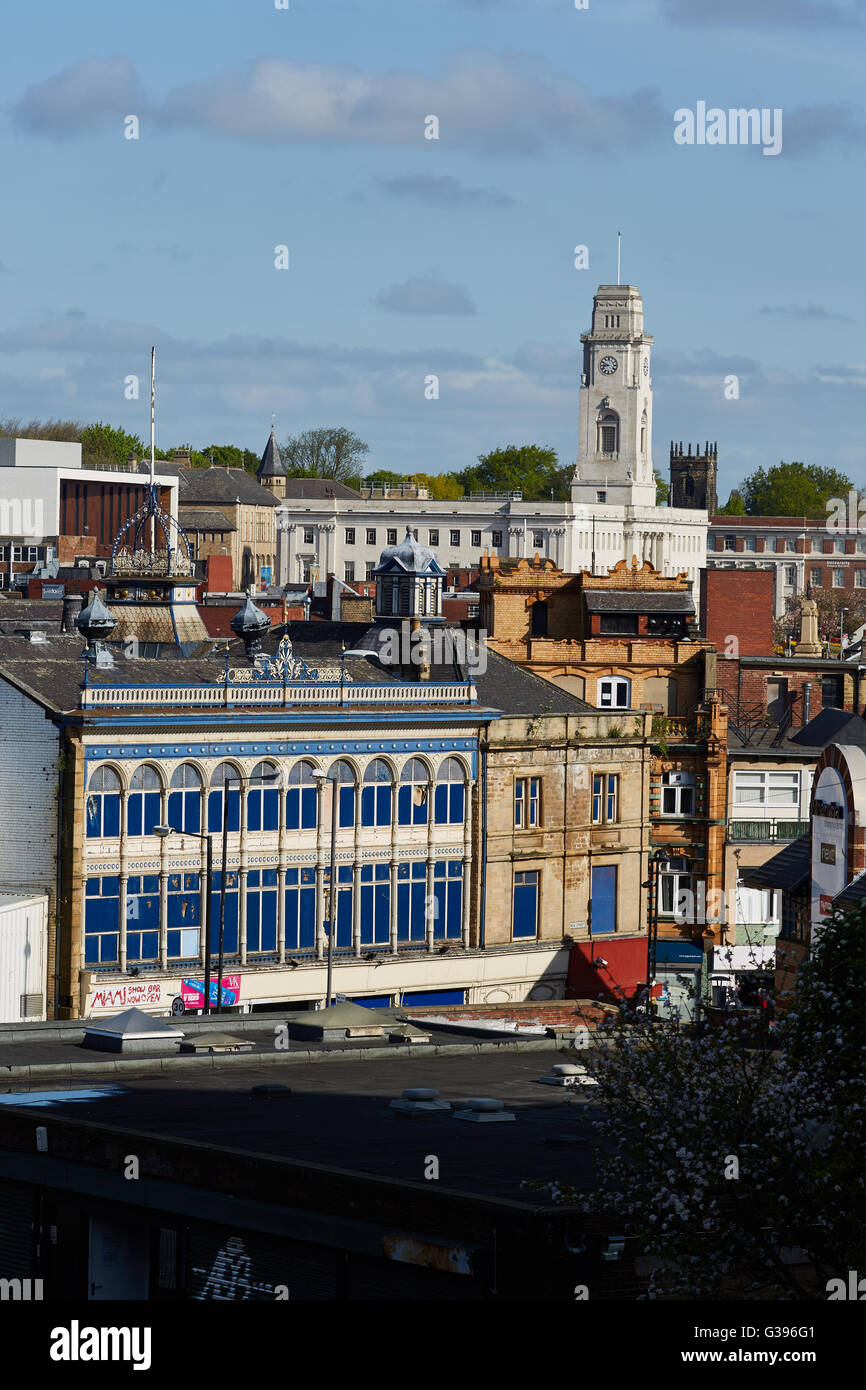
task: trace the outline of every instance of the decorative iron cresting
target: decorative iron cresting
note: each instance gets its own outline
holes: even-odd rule
[[[226,680],[228,684],[244,684],[263,681],[287,684],[302,682],[339,682],[341,678],[341,664],[329,663],[313,669],[302,658],[295,656],[290,638],[284,634],[273,657],[260,653],[251,667],[226,669]],[[345,676],[345,680],[350,683],[351,677]]]

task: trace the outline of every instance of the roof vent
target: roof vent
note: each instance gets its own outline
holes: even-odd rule
[[[454,1118],[479,1123],[514,1121],[516,1115],[505,1110],[505,1102],[499,1099],[479,1097],[469,1099],[462,1103],[462,1108],[454,1110]]]
[[[540,1083],[561,1086],[591,1086],[598,1085],[597,1080],[589,1074],[585,1066],[574,1064],[561,1063],[552,1066],[549,1073],[539,1079]]]
[[[451,1107],[449,1102],[440,1100],[438,1090],[429,1088],[411,1088],[403,1091],[401,1098],[390,1101],[389,1108],[400,1114],[413,1115],[434,1113],[444,1111],[450,1111]]]
[[[180,1052],[194,1055],[251,1052],[254,1048],[254,1042],[221,1033],[211,1033],[187,1038],[180,1046]]]

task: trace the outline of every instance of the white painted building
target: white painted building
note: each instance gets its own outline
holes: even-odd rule
[[[278,511],[278,580],[281,585],[325,579],[329,572],[348,582],[369,578],[384,546],[399,544],[408,525],[419,542],[435,549],[443,570],[475,569],[484,550],[504,557],[542,554],[570,573],[586,568],[606,573],[620,560],[647,559],[664,574],[686,572],[694,582],[707,561],[707,512],[656,506],[653,475],[651,337],[643,331],[643,304],[634,286],[600,286],[595,297],[591,331],[582,335],[584,354],[579,403],[578,454],[570,501],[528,502],[518,494],[447,501],[392,495],[363,497],[337,484],[322,490],[322,496],[288,496]]]

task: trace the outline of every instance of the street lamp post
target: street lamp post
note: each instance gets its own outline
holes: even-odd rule
[[[840,651],[839,655],[840,661],[844,659],[843,652],[844,619],[844,617],[849,610],[844,606],[840,611]]]
[[[313,775],[319,785],[323,786],[326,781],[330,781],[332,793],[329,886],[326,917],[328,937],[327,946],[327,969],[325,1007],[329,1007],[332,999],[333,941],[338,899],[336,888],[336,866],[335,859],[338,797],[339,783],[334,776],[330,776],[322,770],[316,770]]]
[[[669,855],[664,849],[657,849],[655,853],[649,856],[648,863],[649,878],[642,886],[649,888],[649,906],[647,926],[648,937],[647,948],[646,1010],[648,1019],[653,1017],[651,990],[655,981],[657,957],[659,874],[669,868]]]
[[[213,833],[205,832],[202,836],[206,846],[204,883],[202,887],[202,898],[201,925],[205,934],[203,1011],[205,1017],[211,1014],[210,994],[212,949],[210,923],[210,891],[212,880],[213,852]],[[221,879],[218,942],[217,985],[216,1012],[221,1014],[224,944],[225,898],[227,867],[227,850],[228,822],[226,789],[232,784],[223,774]],[[274,773],[254,778],[239,775],[239,795],[252,785],[265,786],[279,781],[279,775]],[[155,833],[164,839],[176,832],[170,825],[154,827]]]

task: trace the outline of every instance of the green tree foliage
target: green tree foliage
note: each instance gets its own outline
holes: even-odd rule
[[[261,458],[250,450],[236,446],[210,444],[201,449],[191,451],[190,464],[194,467],[204,467],[215,466],[225,468],[238,468],[254,474],[257,471]]]
[[[478,456],[478,466],[468,468],[461,473],[453,475],[462,486],[467,497],[474,492],[489,492],[504,493],[521,490],[526,501],[551,500],[567,500],[573,470],[559,467],[556,453],[553,449],[532,445],[510,445]]]
[[[363,480],[365,485],[377,487],[397,487],[408,480],[405,475],[400,474],[384,469],[380,469],[366,476]]]
[[[140,460],[146,453],[149,458],[149,445],[147,450],[139,437],[124,430],[101,422],[83,426],[79,436],[82,448],[82,467],[92,467],[113,468],[125,467],[132,453]]]
[[[667,503],[669,499],[670,488],[668,483],[664,479],[662,475],[658,470],[654,469],[653,474],[656,486],[656,505],[663,505]]]
[[[742,496],[746,513],[751,516],[797,516],[817,519],[827,515],[827,503],[834,498],[846,498],[853,485],[847,476],[834,469],[796,461],[789,463],[782,462],[768,470],[760,468],[742,482],[738,490]]]
[[[747,514],[743,498],[739,491],[735,489],[731,491],[727,503],[719,509],[719,514],[735,516],[743,516]]]
[[[364,458],[370,447],[351,431],[343,427],[308,430],[297,436],[290,436],[280,450],[289,477],[326,478],[356,487],[360,485],[361,473]]]

